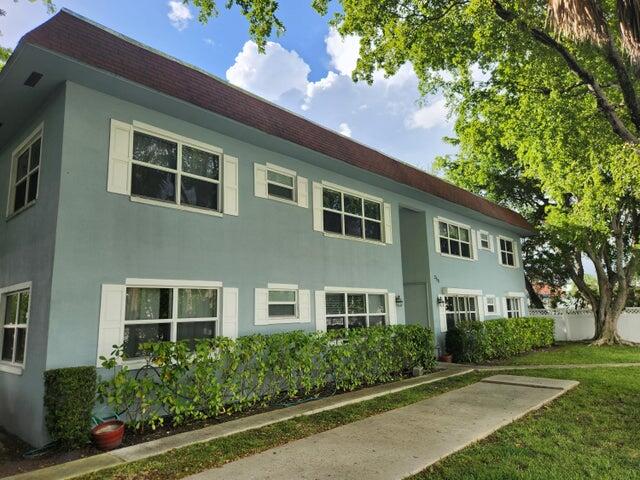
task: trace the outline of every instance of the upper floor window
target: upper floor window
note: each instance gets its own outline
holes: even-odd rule
[[[499,237],[499,260],[501,265],[514,267],[517,266],[516,250],[515,243],[512,239],[504,237]]]
[[[42,127],[39,127],[26,141],[23,145],[16,150],[12,158],[12,166],[10,178],[9,201],[7,211],[8,215],[17,214],[35,203],[38,195],[39,177],[41,157],[42,135]]]
[[[469,227],[442,219],[437,219],[437,227],[438,245],[440,253],[469,259],[473,259],[472,233]]]
[[[216,337],[218,329],[219,311],[218,288],[181,288],[127,287],[124,324],[124,352],[127,358],[135,358],[140,356],[140,344],[147,342],[172,341],[186,341],[192,350],[197,340]]]
[[[478,320],[478,307],[476,297],[472,296],[460,295],[462,296],[445,296],[445,306],[447,329],[451,329],[455,328],[457,322],[467,320]]]
[[[493,237],[487,232],[482,230],[478,232],[479,246],[480,249],[485,250],[494,251],[493,241]]]
[[[383,238],[382,211],[382,203],[348,193],[324,187],[323,192],[323,223],[325,232],[381,242]]]
[[[220,211],[220,154],[201,147],[195,147],[183,142],[174,141],[135,130],[133,134],[133,148],[131,178],[131,195],[202,209]]]
[[[2,320],[2,331],[0,331],[1,341],[1,361],[15,367],[23,367],[25,361],[27,334],[27,328],[29,320],[30,304],[30,288],[16,287],[19,289],[8,291],[0,296],[0,305],[2,308],[0,319]]]
[[[522,298],[518,297],[508,297],[504,300],[506,300],[506,313],[508,318],[517,318],[522,316]]]
[[[268,168],[267,171],[267,188],[268,196],[291,201],[295,201],[295,176],[283,172]]]
[[[347,328],[364,328],[389,324],[387,313],[388,309],[386,302],[388,295],[375,293],[332,293],[325,293],[326,323],[326,329],[329,330]]]

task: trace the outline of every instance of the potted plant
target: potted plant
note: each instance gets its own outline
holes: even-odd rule
[[[109,420],[99,424],[91,430],[92,439],[97,448],[104,451],[115,449],[122,443],[124,435],[125,427],[124,422],[117,420]]]
[[[452,363],[453,359],[453,355],[449,353],[444,353],[439,357],[439,361],[441,362],[448,363]]]

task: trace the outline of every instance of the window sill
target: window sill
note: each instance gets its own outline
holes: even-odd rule
[[[308,320],[302,320],[297,317],[285,317],[281,318],[277,318],[269,319],[263,322],[255,322],[255,326],[277,325],[284,324],[294,324],[311,323],[310,319]]]
[[[7,215],[6,220],[7,221],[8,221],[16,217],[36,204],[36,199],[27,204],[20,209]]]
[[[387,245],[384,241],[371,240],[362,238],[354,237],[327,232],[323,232],[325,237],[340,239],[353,241],[371,244],[383,246]]]
[[[520,267],[513,265],[508,265],[500,263],[499,265],[506,268],[514,269],[518,269]]]
[[[173,204],[156,200],[133,196],[130,196],[130,200],[133,202],[138,203],[163,207],[172,209],[185,211],[202,214],[210,216],[222,217],[223,215],[221,212],[217,211],[201,209],[182,205]]]
[[[9,374],[18,375],[22,375],[24,370],[24,367],[0,362],[0,372],[9,373]]]
[[[449,258],[460,260],[469,261],[473,262],[477,261],[477,259],[464,257],[460,256],[453,255],[440,252],[438,252],[440,256],[444,257]]]

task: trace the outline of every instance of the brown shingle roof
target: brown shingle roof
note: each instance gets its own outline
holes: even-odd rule
[[[64,10],[24,36],[22,41],[70,57],[88,65],[102,69],[129,80],[239,122],[269,134],[308,148],[331,157],[479,212],[517,227],[531,231],[532,227],[520,214],[496,204],[416,168],[401,162],[316,124],[234,87],[219,79],[163,55]]]

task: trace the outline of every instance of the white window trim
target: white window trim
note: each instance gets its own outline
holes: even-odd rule
[[[387,289],[368,288],[348,287],[342,287],[328,286],[324,288],[324,292],[331,293],[353,293],[376,294],[384,294],[389,293]]]
[[[515,269],[519,268],[520,261],[519,256],[519,250],[516,242],[513,238],[504,236],[499,234],[496,238],[496,247],[498,262],[503,267]],[[500,239],[512,242],[513,247],[514,265],[510,265],[502,263],[502,252],[500,244]]]
[[[269,284],[267,291],[267,320],[268,324],[297,323],[301,323],[300,314],[300,304],[299,291],[298,287],[292,288],[285,286],[274,287],[273,284]],[[289,305],[293,303],[295,307],[295,314],[292,316],[269,316],[269,306],[272,304],[284,304]],[[271,302],[268,297],[268,296],[271,291],[291,291],[295,292],[295,302]]]
[[[29,337],[29,329],[32,301],[32,282],[31,281],[0,288],[0,325],[4,325],[5,299],[7,295],[16,292],[27,290],[29,291],[29,305],[27,313],[27,322],[25,327],[26,333],[24,355],[24,359],[23,363],[19,364],[0,360],[0,372],[16,375],[22,375],[25,369],[26,369]],[[0,335],[0,349],[2,344],[2,335],[4,331],[3,326]]]
[[[345,234],[340,234],[333,232],[328,232],[324,230],[324,222],[322,218],[322,231],[325,237],[355,241],[378,245],[386,245],[391,243],[389,239],[386,238],[386,229],[385,225],[386,221],[385,214],[385,200],[379,197],[326,181],[319,182],[322,187],[323,192],[325,187],[328,189],[338,191],[344,194],[360,197],[364,200],[375,202],[380,204],[380,213],[381,217],[380,221],[381,227],[381,240],[375,240],[349,236]],[[339,212],[331,209],[331,211],[344,215],[346,212]],[[320,205],[320,209],[323,214],[324,211],[324,205]]]
[[[441,256],[460,260],[476,262],[477,260],[476,246],[475,231],[470,225],[466,224],[440,216],[436,216],[435,219],[436,223],[441,221],[445,223],[464,228],[469,230],[469,240],[471,257],[458,256],[442,252],[439,247],[440,243],[439,225],[434,225],[434,233],[436,245],[436,250]]]
[[[522,292],[507,292],[506,296],[509,297],[519,297],[524,298],[527,296],[526,293]]]
[[[298,206],[298,197],[299,193],[298,188],[298,176],[295,171],[267,162],[266,165],[266,192],[267,196],[266,198],[291,205]],[[287,188],[292,188],[293,192],[293,199],[291,200],[275,196],[269,194],[268,187],[270,181],[268,178],[268,171],[272,171],[291,177],[293,180],[293,187],[285,186]],[[270,182],[280,185],[276,182]]]
[[[44,122],[41,122],[11,153],[8,190],[7,194],[6,215],[7,220],[11,219],[31,207],[37,202],[39,194],[42,175],[42,159],[44,143],[43,141],[44,133]],[[18,155],[22,150],[40,137],[40,158],[38,166],[38,181],[35,199],[27,203],[17,211],[13,211],[13,204],[15,189],[15,178],[17,166],[17,161]]]
[[[478,240],[477,238],[478,245],[478,249],[487,251],[494,252],[494,242],[493,235],[491,235],[488,231],[484,230],[479,230],[478,233]],[[487,247],[483,247],[482,244],[482,235],[486,235],[488,239],[488,242],[489,246]]]
[[[496,296],[496,295],[489,294],[484,296],[484,307],[485,315],[491,316],[495,316],[499,315],[498,304],[498,300]],[[493,301],[494,312],[489,312],[488,307],[488,299],[492,299]]]
[[[483,293],[482,290],[474,289],[454,288],[446,287],[442,289],[443,294],[449,296],[461,295],[470,296],[482,296]]]
[[[222,149],[216,146],[204,143],[148,124],[135,120],[131,123],[131,149],[133,148],[133,136],[138,132],[154,136],[163,139],[178,143],[176,172],[176,202],[171,202],[138,196],[130,193],[129,197],[132,202],[143,204],[163,207],[211,216],[222,217],[224,207],[223,203],[224,191],[224,154]],[[182,145],[186,145],[201,150],[218,155],[219,159],[217,186],[218,184],[218,210],[213,210],[186,205],[177,202],[180,195],[180,187],[179,183],[182,172]],[[128,165],[129,171],[129,189],[131,189],[132,177],[132,168],[134,164],[144,166],[144,162],[140,162],[133,160],[131,151]],[[166,170],[173,172],[173,169]]]
[[[348,331],[348,318],[351,316],[365,316],[367,319],[367,328],[369,328],[368,322],[370,316],[383,316],[379,312],[378,314],[369,312],[369,300],[368,295],[384,295],[385,301],[385,326],[388,326],[392,324],[392,314],[391,310],[395,307],[390,304],[391,300],[388,290],[384,289],[364,288],[358,288],[348,287],[344,288],[336,287],[325,287],[325,307],[324,316],[325,322],[328,317],[345,317],[347,320],[346,328]],[[366,314],[350,314],[346,313],[346,302],[345,305],[345,314],[335,314],[329,315],[326,311],[326,294],[343,294],[347,295],[352,294],[361,294],[365,295]]]
[[[127,278],[124,284],[128,287],[143,287],[190,288],[198,289],[199,288],[203,289],[212,288],[223,288],[223,282],[213,281],[197,281],[181,280],[159,279],[131,278]]]

